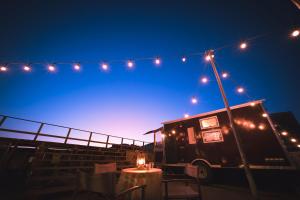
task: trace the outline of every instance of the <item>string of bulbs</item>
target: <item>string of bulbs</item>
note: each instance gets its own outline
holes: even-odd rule
[[[28,73],[32,71],[34,65],[45,65],[48,72],[53,73],[57,71],[59,64],[66,65],[71,65],[74,71],[80,72],[82,68],[82,64],[87,63],[94,63],[90,61],[86,61],[84,62],[54,62],[50,63],[37,62],[33,62],[25,64],[22,62],[0,62],[0,73],[4,73],[9,71],[11,65],[21,65],[23,71]],[[126,60],[116,60],[104,61],[100,62],[100,69],[103,71],[109,71],[112,63],[125,63],[127,68],[131,69],[136,66],[135,61],[152,61],[155,66],[158,66],[162,64],[162,59],[159,57],[146,57],[144,58],[138,58]],[[205,61],[209,62],[211,58],[214,58],[214,54],[210,55],[207,55],[206,52],[194,52],[196,53],[191,53],[181,57],[180,59],[183,64],[188,61],[188,57],[197,56],[204,56]],[[238,48],[243,51],[247,49],[249,42],[266,36],[266,34],[261,34],[249,38],[243,42],[239,43]],[[300,38],[300,29],[296,29],[289,33],[291,38]],[[236,92],[240,94],[245,93],[250,100],[250,96],[246,92],[245,88],[241,86],[236,87]],[[234,43],[226,45],[214,49],[214,52],[220,51],[226,48],[229,48],[237,45]],[[206,84],[209,82],[209,78],[206,76],[201,76],[200,80],[202,84]],[[226,79],[229,77],[229,73],[224,70],[221,74],[221,78]],[[198,100],[194,95],[191,99],[191,104],[197,104]],[[187,113],[183,117],[190,117]]]
[[[49,64],[50,63],[36,62],[28,62],[30,63],[22,62],[1,62],[0,60],[0,72],[4,73],[5,72],[9,71],[11,65],[21,65],[24,72],[31,72],[33,68],[33,65],[44,65],[48,67],[46,69],[50,72],[56,72],[59,64],[64,64],[71,65],[74,71],[80,71],[82,68],[82,64],[87,63],[93,63],[89,61],[83,62],[53,62]],[[125,62],[127,67],[130,69],[135,67],[135,61],[147,61],[152,60],[155,66],[161,65],[162,61],[160,57],[147,57],[145,58],[140,58],[125,60],[116,60],[104,61],[100,62],[100,66],[101,70],[106,71],[110,69],[112,63],[122,62],[123,63]],[[203,56],[204,54],[206,62],[210,60],[209,56],[205,56],[205,53],[206,52],[197,52],[195,53],[191,53],[181,57],[181,62],[185,63],[186,62],[187,62],[188,57],[197,56]],[[249,40],[250,41],[255,40],[261,37],[263,37],[266,35],[262,34],[264,35],[260,35],[252,37],[239,44],[239,49],[243,50],[247,49]],[[293,38],[298,38],[300,35],[300,29],[295,29],[290,33],[290,37]],[[227,45],[219,47],[214,49],[215,52],[219,51],[236,45],[232,44],[229,44],[231,45]],[[225,73],[221,76],[225,78],[229,75]],[[202,82],[206,82],[208,81],[204,78]],[[240,88],[239,91],[243,93],[243,89]]]
[[[22,62],[0,62],[0,73],[4,73],[10,71],[10,66],[15,65],[21,65],[23,71],[28,73],[32,71],[34,65],[45,65],[48,72],[52,73],[56,72],[58,68],[57,66],[61,64],[64,65],[71,65],[74,71],[80,72],[82,68],[82,64],[87,63],[94,63],[89,61],[84,62],[54,62],[50,63],[37,62],[33,62],[25,64]],[[162,59],[159,57],[147,57],[145,58],[138,58],[127,60],[116,60],[104,61],[100,62],[100,69],[103,71],[109,71],[112,63],[125,63],[127,68],[131,69],[136,66],[135,61],[152,61],[154,65],[158,66],[162,64]],[[204,56],[205,61],[209,62],[213,57],[214,59],[214,54],[210,55],[205,52],[198,52],[194,53],[191,53],[181,57],[180,59],[183,64],[188,61],[188,57],[197,56]],[[243,51],[247,49],[249,42],[266,36],[266,34],[262,34],[249,38],[243,42],[239,43],[238,48]],[[290,34],[290,38],[300,38],[300,29],[294,29]],[[236,87],[236,92],[240,94],[244,93],[250,98],[243,86]],[[229,48],[237,44],[228,44],[230,45],[225,45],[214,49],[214,52],[220,51],[226,48]],[[209,82],[209,78],[206,76],[201,76],[200,80],[202,84],[206,84]],[[220,75],[223,80],[229,78],[229,72],[223,71]],[[197,104],[198,100],[194,95],[190,100],[192,104]],[[289,139],[292,143],[296,143],[298,141],[294,138]],[[184,113],[184,118],[188,118],[190,117],[188,113]],[[286,136],[288,132],[284,131],[280,134],[283,136]],[[300,144],[297,144],[297,147],[300,148]]]

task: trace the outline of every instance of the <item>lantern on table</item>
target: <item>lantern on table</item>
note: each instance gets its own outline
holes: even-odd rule
[[[137,168],[142,170],[143,169],[145,168],[145,163],[146,165],[145,158],[145,154],[140,152],[140,153],[137,154],[137,162],[136,160],[137,164]]]

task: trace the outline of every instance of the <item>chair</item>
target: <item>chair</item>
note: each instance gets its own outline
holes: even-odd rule
[[[97,174],[111,172],[116,172],[117,170],[117,168],[116,163],[100,164],[95,163],[94,168],[94,173]]]
[[[165,200],[172,199],[197,199],[201,200],[202,199],[199,178],[199,170],[197,166],[195,166],[188,164],[185,168],[185,174],[191,178],[177,179],[171,179],[167,180],[167,179],[162,181],[164,185],[164,198]]]

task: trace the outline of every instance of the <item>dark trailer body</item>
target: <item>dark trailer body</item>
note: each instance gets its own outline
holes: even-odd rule
[[[241,168],[242,164],[235,140],[234,136],[231,130],[227,113],[225,109],[222,109],[201,114],[187,118],[165,122],[163,124],[163,131],[165,135],[165,157],[166,165],[174,166],[186,163],[190,163],[199,165],[209,170],[212,168]],[[270,118],[266,113],[261,101],[255,101],[231,107],[232,112],[236,129],[241,138],[243,148],[251,168],[262,169],[290,169],[294,168],[291,164],[283,143]]]

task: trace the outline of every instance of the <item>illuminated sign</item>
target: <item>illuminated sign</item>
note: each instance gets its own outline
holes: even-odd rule
[[[224,141],[222,133],[220,129],[214,129],[216,130],[202,131],[203,144],[204,143],[209,143],[222,142]]]
[[[213,117],[204,118],[199,120],[201,129],[207,129],[212,128],[219,127],[219,124],[217,116],[211,116]]]

